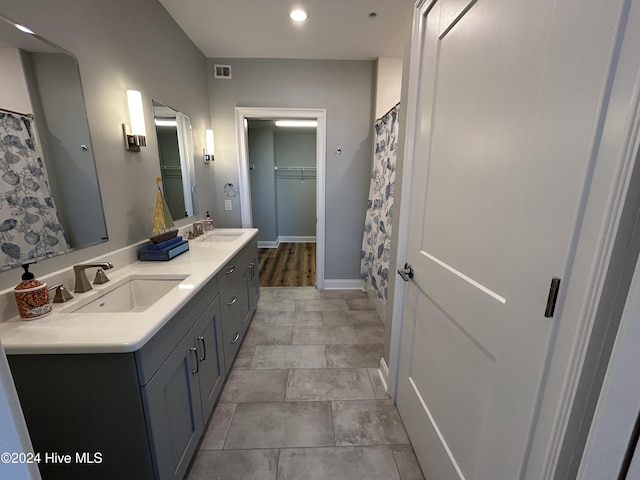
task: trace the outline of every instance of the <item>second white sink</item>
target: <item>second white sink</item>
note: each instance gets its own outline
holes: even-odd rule
[[[196,238],[195,241],[200,242],[232,242],[238,239],[242,234],[242,232],[231,230],[221,229],[217,229],[212,232],[208,232],[203,236]]]
[[[66,312],[81,313],[107,313],[140,312],[144,311],[159,300],[166,294],[181,283],[188,275],[153,276],[137,275],[132,275],[116,282],[105,290],[94,294],[86,300],[70,307]]]

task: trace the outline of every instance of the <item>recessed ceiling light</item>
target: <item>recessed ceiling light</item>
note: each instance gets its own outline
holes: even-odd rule
[[[19,24],[15,24],[15,27],[24,32],[32,35],[36,35],[35,34],[33,31],[26,27]]]
[[[308,17],[308,13],[303,9],[299,8],[296,8],[291,11],[289,15],[292,20],[297,22],[301,22],[305,21]]]

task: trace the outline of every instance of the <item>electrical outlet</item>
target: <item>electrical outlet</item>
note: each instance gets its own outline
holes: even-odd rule
[[[227,211],[231,211],[232,209],[232,200],[225,200],[224,202],[226,212]]]

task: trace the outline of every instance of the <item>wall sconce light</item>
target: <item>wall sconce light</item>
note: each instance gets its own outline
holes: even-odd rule
[[[146,146],[146,132],[143,109],[141,94],[139,91],[131,90],[127,90],[127,96],[130,121],[130,125],[123,122],[123,131],[125,138],[125,146],[128,151],[140,152],[140,147]]]
[[[215,153],[214,134],[212,129],[206,129],[205,132],[205,144],[206,146],[204,150],[204,163],[207,164],[215,160]]]

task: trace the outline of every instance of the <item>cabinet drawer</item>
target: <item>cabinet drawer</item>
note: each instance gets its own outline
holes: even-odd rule
[[[229,283],[236,275],[240,273],[241,265],[239,261],[239,257],[237,255],[223,267],[218,274],[220,285],[219,284],[220,290],[226,287]]]

